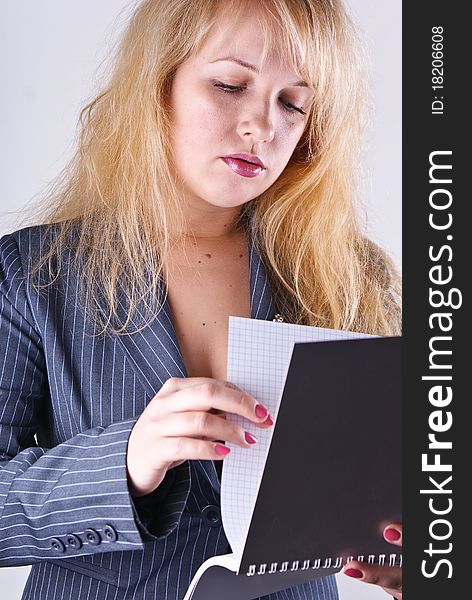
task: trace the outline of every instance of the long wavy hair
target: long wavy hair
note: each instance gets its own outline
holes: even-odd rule
[[[156,315],[162,303],[160,279],[165,272],[172,241],[171,232],[181,230],[184,220],[171,153],[171,123],[168,103],[174,74],[182,63],[198,51],[222,11],[234,24],[248,5],[248,0],[145,0],[138,3],[120,40],[105,87],[81,112],[79,142],[76,153],[45,193],[41,221],[52,226],[53,233],[36,266],[35,275],[45,269],[53,282],[65,266],[62,257],[66,248],[80,271],[88,308],[94,312],[103,332],[128,333],[138,311],[147,323]],[[378,247],[364,237],[358,222],[355,193],[366,92],[362,46],[340,0],[258,0],[257,16],[261,21],[266,49],[275,37],[283,59],[316,91],[304,133],[281,177],[266,191],[242,207],[241,217],[250,215],[254,240],[265,264],[281,311],[290,322],[393,336],[399,332],[399,278],[391,261]],[[126,299],[126,311],[120,311],[118,296]]]

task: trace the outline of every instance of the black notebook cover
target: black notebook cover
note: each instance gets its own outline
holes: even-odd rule
[[[401,521],[401,337],[392,337],[295,344],[266,464],[241,563],[240,573],[246,573],[262,564],[289,562],[343,557],[376,555],[398,553],[398,549],[383,540],[382,531],[387,523]]]

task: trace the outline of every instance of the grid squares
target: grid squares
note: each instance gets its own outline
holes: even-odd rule
[[[372,337],[366,334],[362,334],[293,324],[229,316],[227,379],[251,394],[259,401],[267,406],[276,422],[279,406],[294,344],[298,343]],[[226,419],[239,425],[257,437],[258,443],[250,448],[244,448],[228,443],[232,451],[223,463],[221,493],[222,516],[225,533],[239,566],[256,501],[273,433],[277,425],[272,428],[265,430],[258,428],[247,420],[237,415],[229,414]]]

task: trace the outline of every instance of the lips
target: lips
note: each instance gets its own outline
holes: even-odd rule
[[[256,177],[265,170],[264,164],[262,162],[258,157],[242,153],[223,156],[222,160],[237,174],[244,177],[251,178]]]
[[[264,169],[265,167],[264,163],[263,163],[259,157],[255,155],[251,155],[247,153],[235,153],[230,155],[227,155],[223,158],[232,158],[242,160],[249,163],[254,164]]]

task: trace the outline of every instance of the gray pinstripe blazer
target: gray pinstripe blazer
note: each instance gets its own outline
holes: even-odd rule
[[[30,258],[39,248],[44,229],[33,226],[0,239],[0,566],[33,564],[22,600],[145,600],[181,600],[195,571],[206,558],[231,551],[222,528],[219,510],[220,484],[213,461],[189,461],[170,471],[156,491],[144,498],[132,499],[128,493],[125,463],[127,440],[137,418],[168,377],[186,375],[167,302],[153,323],[138,333],[125,336],[94,336],[93,324],[77,303],[78,281],[71,269],[51,287],[38,294],[28,281]],[[276,312],[263,264],[249,235],[251,318],[272,319]],[[334,577],[328,577],[267,596],[263,600],[334,600],[338,598]]]

